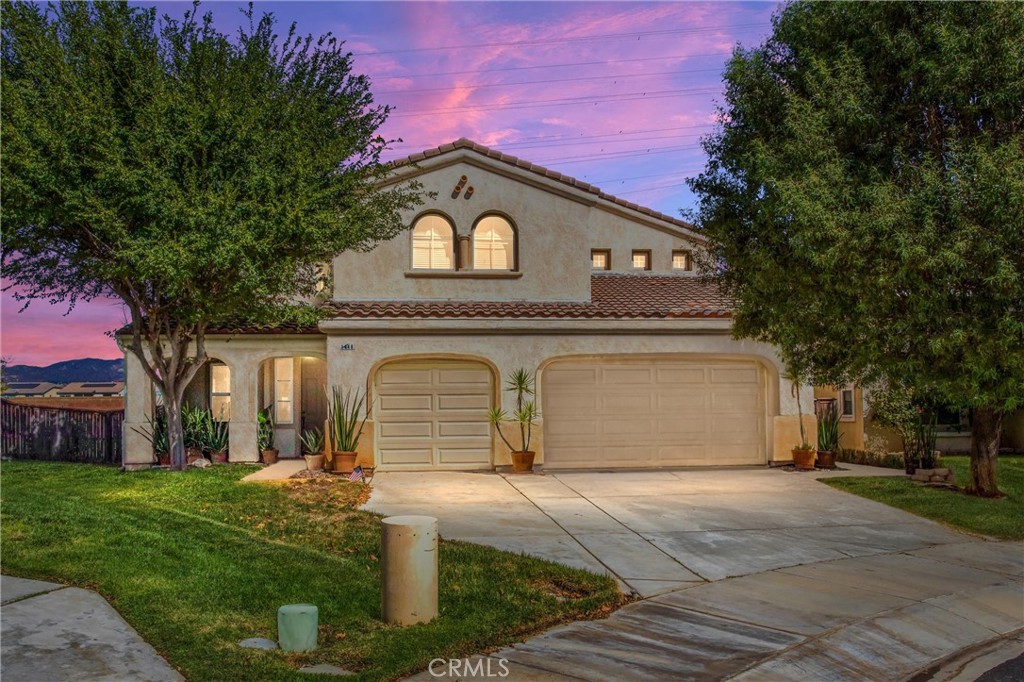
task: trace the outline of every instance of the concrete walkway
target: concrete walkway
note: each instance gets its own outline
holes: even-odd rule
[[[0,677],[5,682],[72,682],[130,680],[138,682],[177,682],[185,679],[137,634],[102,597],[94,592],[53,583],[0,575],[0,643]]]
[[[242,482],[279,482],[287,480],[293,475],[301,471],[305,471],[307,467],[304,458],[296,459],[280,459],[275,464],[267,466],[246,476],[241,479]]]
[[[998,647],[1000,638],[1018,637],[1024,625],[1024,544],[991,542],[956,533],[930,521],[830,488],[814,480],[824,475],[752,470],[579,473],[506,477],[484,474],[378,473],[369,507],[384,514],[424,513],[438,517],[441,535],[523,552],[612,574],[624,587],[648,598],[626,606],[604,620],[569,624],[492,655],[491,670],[504,658],[514,681],[735,680],[745,682],[808,680],[890,681],[903,679],[974,647]],[[879,470],[843,464],[847,471],[827,475],[868,475]],[[412,680],[443,679],[424,671]]]

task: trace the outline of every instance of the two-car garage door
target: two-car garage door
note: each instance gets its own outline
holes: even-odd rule
[[[544,468],[660,467],[755,464],[765,463],[765,373],[757,362],[656,359],[628,360],[607,357],[583,361],[555,361],[543,371]]]

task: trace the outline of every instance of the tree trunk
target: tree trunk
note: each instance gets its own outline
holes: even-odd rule
[[[166,413],[171,462],[171,470],[176,471],[184,471],[187,465],[182,423],[181,410],[182,402],[176,395],[176,391],[167,391],[164,396],[164,406]]]
[[[983,497],[1003,497],[997,486],[997,458],[1002,426],[1003,411],[989,408],[975,408],[972,417],[972,445],[970,461],[970,473],[971,479],[966,489],[967,493]]]

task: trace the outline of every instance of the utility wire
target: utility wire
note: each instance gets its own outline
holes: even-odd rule
[[[562,37],[550,39],[534,40],[519,40],[510,42],[484,43],[421,48],[411,48],[372,52],[352,53],[353,56],[368,56],[413,53],[515,46],[529,46],[551,44],[562,44],[572,42],[584,42],[596,40],[604,40],[620,38],[635,37],[639,40],[645,37],[658,37],[674,35],[696,35],[704,33],[711,33],[727,29],[768,28],[762,23],[752,23],[721,26],[618,33],[573,37]]]

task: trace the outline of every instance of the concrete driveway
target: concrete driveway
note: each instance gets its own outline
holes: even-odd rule
[[[672,470],[621,472],[580,472],[539,475],[506,475],[454,472],[378,473],[368,508],[386,515],[425,514],[438,517],[441,536],[525,553],[614,576],[626,591],[646,597],[706,582],[821,561],[894,552],[964,541],[965,537],[928,520],[824,486],[817,478],[856,475],[903,475],[897,471],[844,464],[845,471],[808,473],[763,469]]]
[[[413,513],[437,516],[442,536],[486,544],[612,574],[624,588],[644,597],[601,620],[570,623],[470,662],[487,671],[506,666],[514,682],[631,682],[669,680],[756,682],[937,680],[967,682],[970,665],[982,671],[1020,655],[1024,633],[1024,543],[995,542],[956,533],[930,521],[828,487],[814,479],[847,475],[902,475],[898,472],[844,464],[842,472],[798,473],[767,469],[554,474],[517,476],[459,473],[378,473],[369,507],[387,515]],[[487,679],[487,675],[445,674],[432,669],[408,678],[412,681]]]

